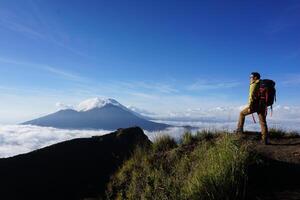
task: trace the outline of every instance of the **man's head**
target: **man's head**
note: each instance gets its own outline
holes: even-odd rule
[[[254,80],[259,80],[261,76],[260,75],[258,72],[252,72],[250,75],[250,79],[256,81]]]

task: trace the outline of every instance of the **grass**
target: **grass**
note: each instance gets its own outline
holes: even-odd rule
[[[150,148],[138,148],[133,155],[119,170],[112,178],[108,186],[107,193],[107,199],[127,199],[131,200],[140,199],[169,200],[167,199],[190,200],[212,200],[225,199],[231,200],[240,199],[244,199],[245,195],[247,179],[246,171],[249,155],[246,147],[240,144],[238,138],[231,134],[219,134],[203,131],[194,135],[189,132],[185,133],[177,144],[175,140],[169,136],[162,136],[156,139]]]
[[[200,141],[210,141],[214,139],[220,135],[222,133],[220,132],[207,129],[203,129],[205,130],[197,131],[196,134],[192,134],[191,132],[185,132],[182,136],[180,140],[180,145],[191,145],[199,142]]]
[[[246,165],[248,157],[248,153],[244,148],[239,146],[232,136],[224,135],[213,145],[208,147],[202,146],[198,146],[192,154],[196,157],[196,162],[190,174],[187,182],[185,185],[185,199],[229,199],[244,199],[247,179],[246,172]]]
[[[185,132],[182,136],[180,142],[181,145],[189,145],[193,144],[196,140],[195,136],[190,132]]]
[[[156,152],[163,152],[171,149],[177,147],[177,143],[176,143],[175,139],[168,135],[163,135],[158,137],[157,137],[154,142],[152,146],[153,151]]]
[[[278,139],[283,138],[298,138],[300,137],[299,133],[292,131],[289,132],[279,128],[270,128],[269,132],[270,138]]]
[[[167,135],[163,135],[155,139],[152,145],[147,148],[140,148],[136,149],[132,157],[123,164],[115,175],[112,177],[107,189],[107,199],[127,199],[131,200],[140,199],[167,200],[171,199],[184,200],[241,200],[246,199],[248,188],[248,166],[262,161],[252,152],[245,140],[241,140],[240,136],[223,131],[218,131],[204,130],[194,134],[186,131],[178,141]],[[274,139],[287,138],[299,138],[300,134],[293,132],[286,132],[280,129],[269,129],[270,137]]]

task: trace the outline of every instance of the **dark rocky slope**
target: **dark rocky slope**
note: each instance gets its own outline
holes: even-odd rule
[[[10,158],[0,159],[0,199],[53,199],[57,200],[62,199],[66,200],[70,199],[74,200],[86,197],[94,197],[104,192],[104,189],[110,177],[125,159],[129,157],[136,145],[149,145],[150,141],[140,128],[134,127],[135,128],[121,129],[117,131],[103,136],[97,136],[89,138],[81,138],[63,142],[40,149],[26,154],[15,156]]]

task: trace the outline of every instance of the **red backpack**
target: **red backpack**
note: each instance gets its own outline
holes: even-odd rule
[[[260,84],[258,93],[258,97],[260,105],[263,106],[261,105],[265,106],[266,113],[265,113],[267,116],[267,111],[268,107],[271,107],[271,115],[272,117],[273,107],[274,102],[276,102],[276,96],[275,81],[267,79],[262,79],[264,80],[260,80]]]
[[[275,82],[272,80],[266,79],[262,79],[264,80],[260,80],[259,97],[260,101],[263,101],[265,103],[266,107],[273,106],[274,102],[276,102],[276,95]]]
[[[262,79],[261,81],[260,79],[260,84],[258,94],[259,105],[261,106],[265,106],[265,115],[267,116],[268,107],[271,107],[271,115],[272,117],[273,109],[273,105],[275,101],[276,103],[276,96],[275,81],[267,79]],[[256,123],[254,116],[252,115],[254,122]]]

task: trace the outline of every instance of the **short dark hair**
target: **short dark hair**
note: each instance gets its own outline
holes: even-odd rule
[[[252,72],[251,74],[252,76],[258,78],[256,79],[260,79],[261,76],[260,75],[258,72]]]

